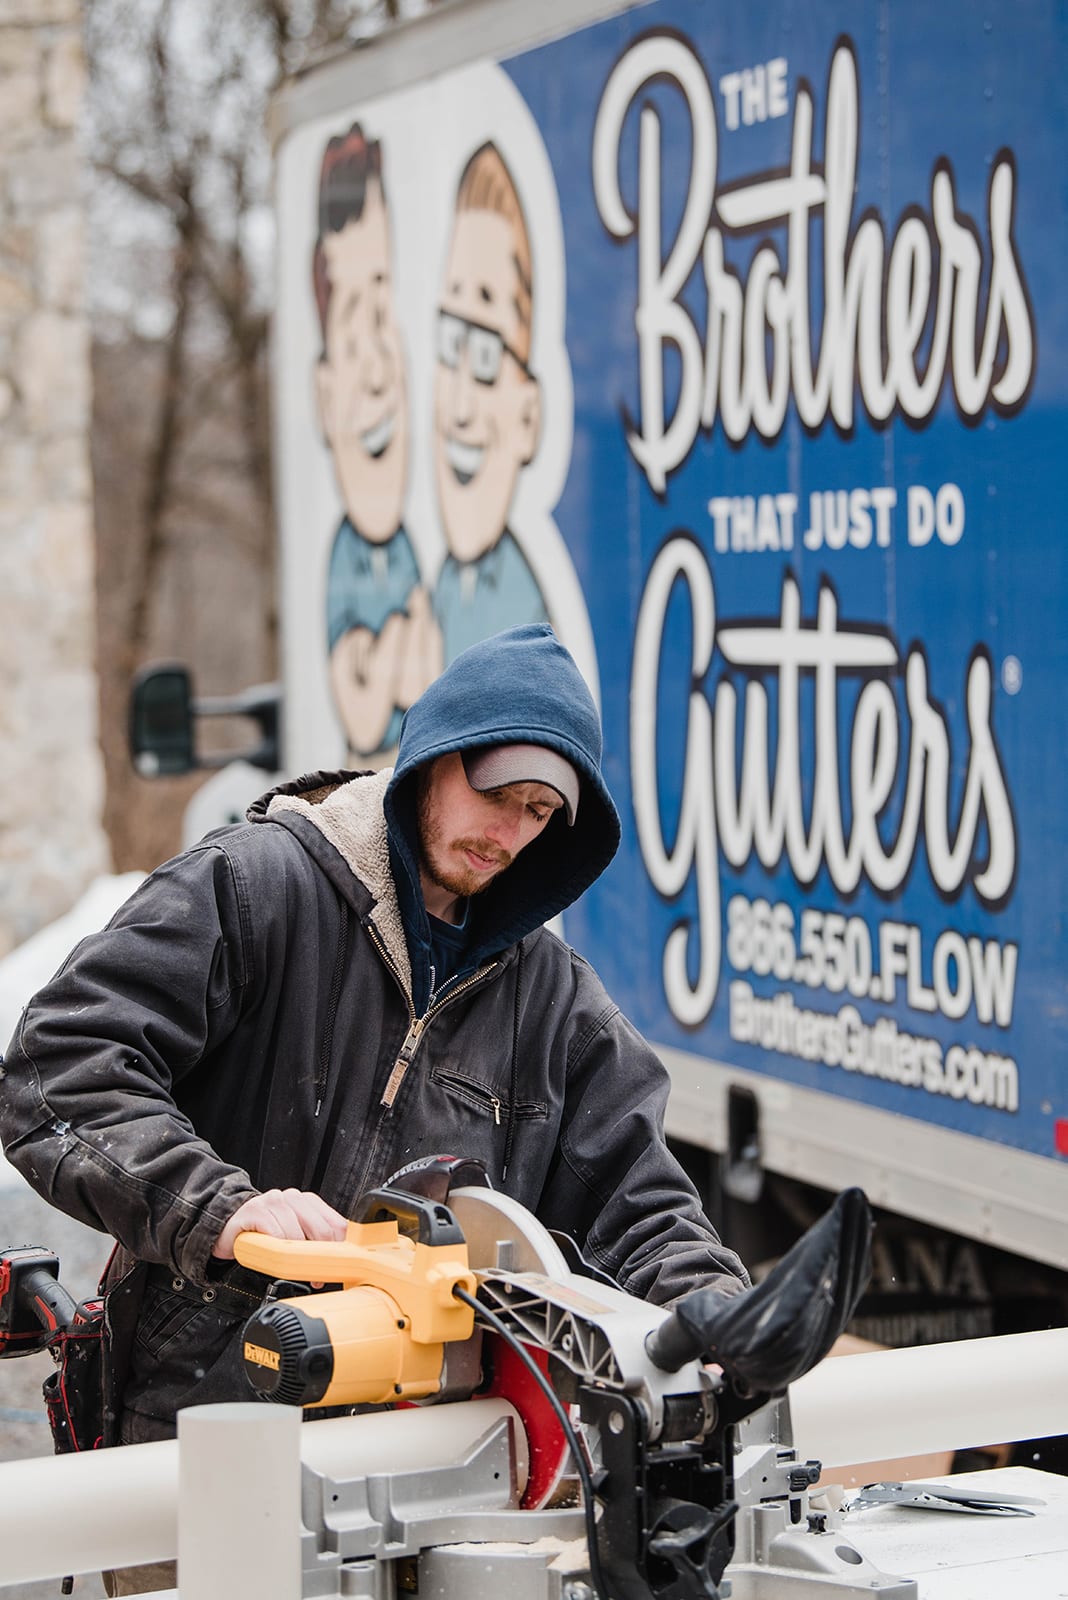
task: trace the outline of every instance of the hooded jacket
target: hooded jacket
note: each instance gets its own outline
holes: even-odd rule
[[[662,1137],[667,1073],[581,957],[541,924],[575,899],[609,863],[619,838],[619,821],[601,775],[599,719],[581,675],[547,626],[514,629],[462,654],[407,713],[393,773],[314,775],[264,795],[244,822],[218,831],[149,876],[102,933],[80,942],[56,977],[27,1006],[0,1072],[0,1130],[8,1157],[40,1194],[70,1214],[113,1235],[136,1260],[158,1264],[141,1312],[127,1405],[152,1425],[126,1437],[159,1436],[182,1404],[248,1395],[234,1356],[241,1319],[216,1282],[238,1281],[210,1257],[213,1243],[240,1203],[271,1187],[313,1190],[346,1215],[361,1194],[418,1158],[443,1153],[483,1160],[492,1182],[524,1204],[631,1292],[664,1303],[710,1280],[733,1292],[748,1281],[737,1257],[722,1246]],[[446,752],[509,742],[541,743],[562,753],[580,773],[581,793],[574,828],[559,814],[471,906],[469,953],[462,971],[436,995],[430,992],[429,927],[418,883],[417,771]]]

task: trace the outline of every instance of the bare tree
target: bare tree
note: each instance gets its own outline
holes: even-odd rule
[[[95,397],[93,455],[97,517],[101,722],[108,786],[105,819],[118,868],[151,866],[178,845],[178,818],[197,780],[166,780],[150,785],[133,774],[126,749],[126,711],[132,675],[147,659],[179,655],[195,667],[202,692],[231,691],[275,672],[274,527],[266,369],[272,231],[266,113],[271,94],[282,78],[354,34],[389,25],[400,14],[398,0],[88,0],[89,138],[94,177],[90,235]]]

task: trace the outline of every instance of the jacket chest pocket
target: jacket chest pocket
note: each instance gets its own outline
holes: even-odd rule
[[[499,1093],[495,1088],[461,1073],[436,1067],[430,1074],[430,1081],[443,1089],[450,1096],[472,1107],[499,1125],[508,1119],[510,1110],[506,1092]],[[511,1114],[514,1121],[531,1121],[546,1120],[549,1107],[543,1102],[517,1099]]]

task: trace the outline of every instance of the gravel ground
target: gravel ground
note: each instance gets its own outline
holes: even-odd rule
[[[0,1171],[0,1246],[42,1245],[60,1258],[62,1283],[77,1300],[92,1294],[111,1247],[108,1238],[70,1219],[34,1195],[23,1183],[6,1181],[7,1175]],[[40,1387],[54,1364],[47,1352],[0,1362],[0,1463],[52,1454],[52,1447]],[[59,1600],[60,1580],[3,1586],[3,1553],[0,1549],[0,1600]],[[92,1574],[75,1579],[74,1600],[97,1600],[105,1594],[99,1576]]]

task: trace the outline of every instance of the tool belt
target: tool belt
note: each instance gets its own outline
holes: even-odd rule
[[[56,1332],[50,1346],[56,1365],[43,1382],[42,1390],[56,1454],[89,1451],[119,1443],[119,1422],[131,1351],[145,1290],[152,1283],[196,1304],[214,1305],[223,1316],[246,1319],[263,1301],[269,1279],[231,1263],[216,1283],[199,1284],[179,1276],[171,1268],[139,1262],[116,1246],[102,1276],[97,1298],[83,1301],[73,1324]]]
[[[42,1388],[48,1420],[56,1454],[94,1450],[104,1445],[104,1376],[105,1317],[103,1300],[87,1300],[79,1308],[79,1320],[56,1335],[51,1347],[57,1366],[45,1379]]]

